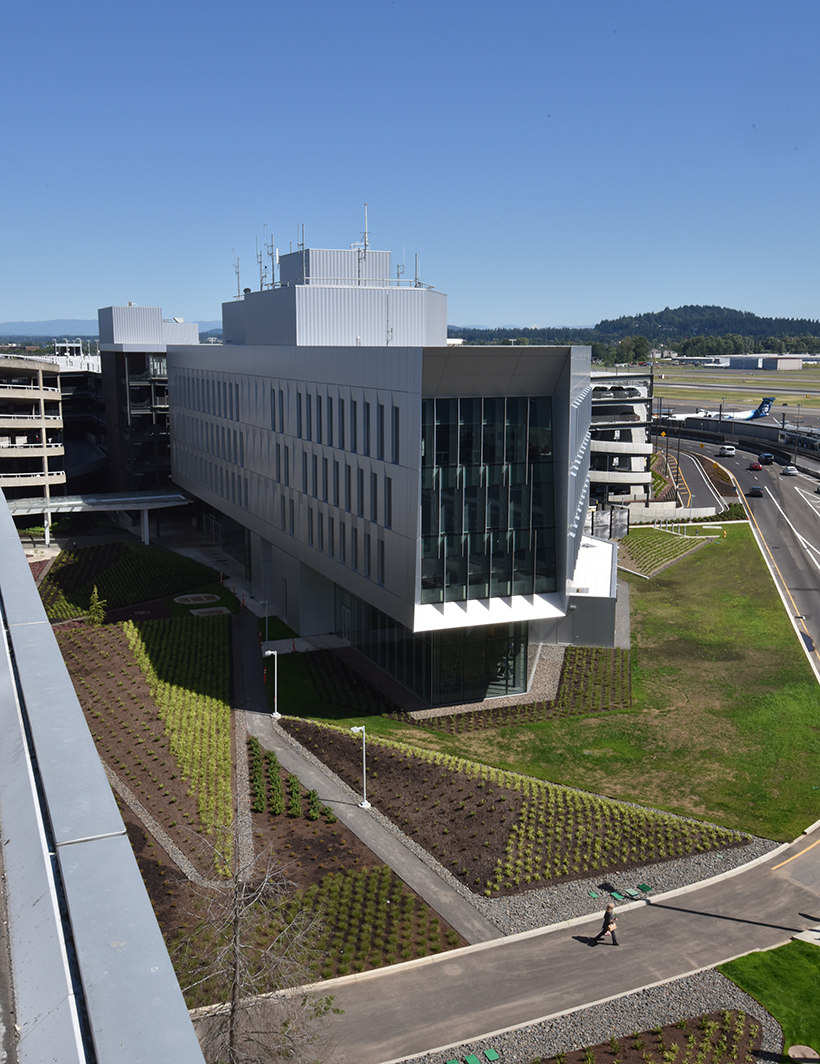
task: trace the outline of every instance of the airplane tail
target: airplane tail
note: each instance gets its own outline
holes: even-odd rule
[[[752,414],[750,420],[757,419],[768,416],[773,405],[776,397],[771,397],[769,398],[763,398],[759,406]]]

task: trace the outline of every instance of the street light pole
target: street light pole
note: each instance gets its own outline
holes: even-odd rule
[[[273,720],[277,720],[281,719],[282,715],[278,710],[278,652],[275,650],[264,651],[263,658],[273,657],[274,661],[274,688],[273,711],[271,715]]]
[[[353,726],[350,730],[354,733],[361,733],[362,741],[362,755],[363,777],[363,801],[359,803],[359,807],[365,809],[371,808],[371,804],[367,801],[366,778],[366,741],[365,726]]]
[[[796,429],[795,436],[794,459],[794,463],[796,464],[798,452],[799,438],[800,417],[801,405],[803,404],[798,404],[798,409]]]

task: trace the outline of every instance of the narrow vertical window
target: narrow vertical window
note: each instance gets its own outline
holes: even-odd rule
[[[320,511],[317,516],[317,546],[320,551],[324,551],[324,515]]]
[[[284,531],[286,530],[286,504],[285,497],[281,495],[281,530]]]
[[[244,468],[244,433],[240,431],[239,434],[239,465]]]
[[[364,573],[367,578],[371,578],[371,537],[369,533],[364,534],[363,550],[364,556],[363,560],[364,564]]]
[[[351,401],[350,426],[350,450],[355,454],[358,450],[358,419],[357,415],[358,405],[356,401]]]
[[[312,547],[314,544],[314,534],[313,509],[308,507],[308,545]]]
[[[341,522],[339,532],[339,558],[342,563],[346,565],[346,526],[344,522]]]
[[[312,438],[312,398],[309,393],[305,395],[306,413],[306,438],[311,441]]]
[[[270,426],[272,431],[276,431],[276,393],[274,388],[270,388]]]
[[[385,478],[384,509],[384,524],[385,528],[392,528],[392,478]]]
[[[358,529],[354,526],[351,530],[351,564],[353,569],[357,571],[359,567],[358,548]]]
[[[379,584],[383,584],[385,579],[385,553],[384,549],[385,545],[383,540],[379,540],[377,546],[377,581]]]
[[[318,457],[315,453],[312,457],[312,493],[314,497],[318,497]]]
[[[352,478],[352,474],[350,465],[345,465],[345,509],[349,511],[351,510]]]
[[[318,443],[322,443],[322,402],[321,397],[317,395],[316,400],[316,440]]]
[[[328,459],[324,456],[322,467],[322,497],[324,502],[328,502]]]
[[[368,457],[371,452],[371,437],[370,414],[370,402],[365,402],[363,406],[363,453]]]
[[[303,451],[302,456],[302,490],[306,495],[308,491],[308,476],[307,453]]]
[[[334,557],[335,551],[335,541],[334,537],[335,535],[334,518],[330,515],[328,518],[328,554],[330,557]]]
[[[333,401],[332,397],[328,396],[326,401],[327,405],[327,438],[329,446],[333,446]]]
[[[284,394],[282,389],[279,389],[279,432],[284,434]]]
[[[334,460],[333,475],[333,505],[338,507],[340,505],[339,462]]]
[[[345,405],[344,400],[340,398],[338,401],[338,447],[344,451],[345,446]]]
[[[296,426],[297,430],[296,434],[298,438],[302,438],[303,433],[302,424],[302,398],[301,393],[297,392],[297,398],[296,418],[297,424]]]
[[[239,400],[239,384],[235,383],[234,389],[235,399],[234,411],[235,415],[235,420],[240,421]]]
[[[359,468],[357,472],[357,512],[360,517],[364,516],[365,503],[364,498],[364,470]]]
[[[284,482],[286,486],[289,486],[289,447],[285,445],[284,454]]]
[[[398,407],[393,406],[392,411],[392,462],[397,465],[400,461],[400,411]]]
[[[289,501],[289,529],[290,535],[294,535],[295,523],[294,500],[291,498]]]
[[[371,471],[370,500],[370,519],[373,523],[378,521],[378,474]]]
[[[281,482],[281,446],[277,441],[275,453],[276,469],[276,478],[277,482]]]
[[[378,404],[377,419],[377,455],[378,459],[383,460],[385,455],[384,449],[385,439],[385,413],[383,404]]]

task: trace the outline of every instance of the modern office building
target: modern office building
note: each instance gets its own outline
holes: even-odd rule
[[[170,440],[168,418],[168,393],[165,352],[167,343],[198,344],[198,325],[177,319],[163,319],[161,308],[129,305],[103,308],[98,311],[103,393],[106,420],[105,437],[108,457],[109,487],[113,492],[156,488],[168,484],[170,477]]]
[[[615,548],[582,535],[588,492],[590,402],[588,347],[455,347],[446,345],[446,296],[416,281],[405,286],[390,278],[390,254],[356,246],[348,251],[305,249],[281,258],[278,285],[223,305],[223,345],[167,346],[173,481],[200,499],[205,530],[245,562],[255,595],[305,636],[335,632],[430,704],[456,703],[526,691],[541,642],[612,645],[614,634]]]
[[[653,371],[593,371],[591,375],[592,388],[590,486],[591,501],[598,504],[638,501],[648,502],[651,494],[651,475],[650,462],[652,447],[650,436],[653,388]]]

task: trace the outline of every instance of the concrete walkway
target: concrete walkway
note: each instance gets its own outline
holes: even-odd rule
[[[600,928],[600,918],[573,921],[571,925],[545,929],[395,967],[321,984],[324,992],[335,995],[334,1005],[345,1011],[328,1023],[328,1045],[335,1044],[356,1064],[379,1064],[497,1034],[512,1027],[525,1025],[709,967],[742,954],[783,944],[794,934],[820,922],[820,845],[782,865],[812,843],[804,837],[786,852],[731,877],[619,909],[619,946],[589,944]]]
[[[245,720],[249,732],[257,737],[264,748],[274,750],[284,769],[298,776],[305,787],[317,790],[321,802],[331,807],[338,818],[405,882],[470,943],[483,942],[502,937],[502,932],[448,885],[386,828],[376,821],[370,812],[359,807],[360,798],[336,782],[301,752],[274,722],[268,709],[267,694],[262,682],[262,660],[259,648],[256,618],[246,610],[240,615],[242,656],[244,676]]]

